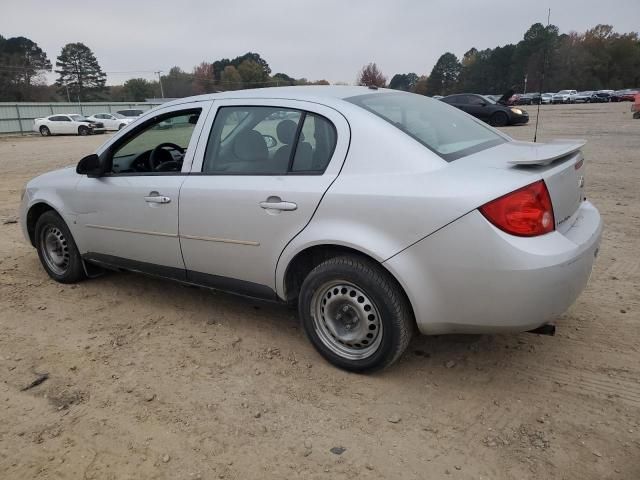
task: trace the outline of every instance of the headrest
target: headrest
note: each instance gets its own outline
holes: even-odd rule
[[[254,130],[248,130],[238,135],[234,142],[234,153],[241,161],[263,161],[268,159],[268,149],[265,141],[262,135],[258,132]]]
[[[291,144],[294,140],[297,127],[297,123],[290,119],[286,119],[279,122],[276,129],[277,135],[280,142],[287,145]]]

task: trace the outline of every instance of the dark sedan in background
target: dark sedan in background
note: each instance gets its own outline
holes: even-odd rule
[[[440,100],[460,109],[473,116],[488,123],[493,126],[498,127],[509,125],[524,124],[529,121],[528,113],[524,110],[517,107],[502,105],[485,96],[477,94],[455,94],[444,97]]]

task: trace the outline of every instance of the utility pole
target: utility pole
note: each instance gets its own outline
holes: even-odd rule
[[[524,81],[524,90],[523,94],[525,94],[527,90],[527,84],[528,78],[528,74],[525,74]]]
[[[68,99],[68,102],[71,103],[69,91],[68,86],[69,85],[65,84],[65,87]]]
[[[156,71],[158,72],[154,72],[158,75],[160,88],[161,92],[161,98],[164,98],[164,94],[163,87],[161,79],[161,75],[162,71]]]

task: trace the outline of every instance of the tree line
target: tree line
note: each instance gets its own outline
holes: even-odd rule
[[[366,65],[357,73],[356,84],[373,85],[428,95],[446,95],[459,92],[500,93],[510,89],[518,91],[556,91],[562,89],[614,89],[640,87],[640,40],[637,32],[616,33],[611,25],[599,25],[582,33],[560,34],[557,26],[534,23],[518,43],[479,50],[472,47],[460,58],[450,52],[442,54],[429,74],[397,73],[389,81],[374,62]],[[147,98],[163,96],[169,98],[238,89],[290,85],[329,84],[326,80],[310,81],[305,78],[294,78],[284,73],[273,73],[268,63],[259,53],[250,52],[232,59],[224,58],[200,63],[189,72],[175,66],[167,72],[158,72],[158,81],[132,77],[121,85],[106,86],[106,75],[91,49],[81,42],[64,45],[53,66],[43,49],[26,37],[3,38],[0,34],[0,101],[141,101]],[[57,75],[56,83],[47,86],[44,74],[53,70]]]
[[[388,87],[430,95],[445,95],[464,92],[499,94],[511,89],[520,92],[553,92],[564,89],[588,90],[634,88],[640,87],[640,40],[637,32],[616,33],[611,25],[598,25],[582,33],[559,34],[558,26],[535,23],[525,33],[522,40],[517,43],[480,50],[472,47],[459,59],[451,51],[441,55],[428,76],[419,76],[414,73],[395,74]]]
[[[193,68],[192,73],[175,66],[155,80],[132,78],[119,85],[106,86],[106,75],[91,49],[83,43],[69,43],[63,47],[53,67],[46,54],[36,43],[25,37],[5,38],[0,35],[0,101],[142,101],[148,98],[158,97],[175,98],[227,90],[290,85],[329,85],[327,80],[310,81],[305,78],[294,78],[284,73],[273,74],[267,61],[257,53],[250,52],[232,59],[224,58],[209,62],[203,62]],[[58,75],[54,85],[46,85],[44,73],[52,70]]]

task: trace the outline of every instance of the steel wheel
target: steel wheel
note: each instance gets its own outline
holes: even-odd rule
[[[361,289],[352,283],[344,281],[333,281],[325,284],[316,290],[311,302],[314,328],[323,344],[333,352],[343,358],[351,360],[365,359],[375,353],[379,346],[383,335],[381,317],[378,309],[370,297]]]
[[[41,235],[41,241],[43,258],[49,269],[58,275],[64,275],[69,267],[70,261],[70,255],[68,242],[61,230],[55,226],[51,225],[43,229]]]

